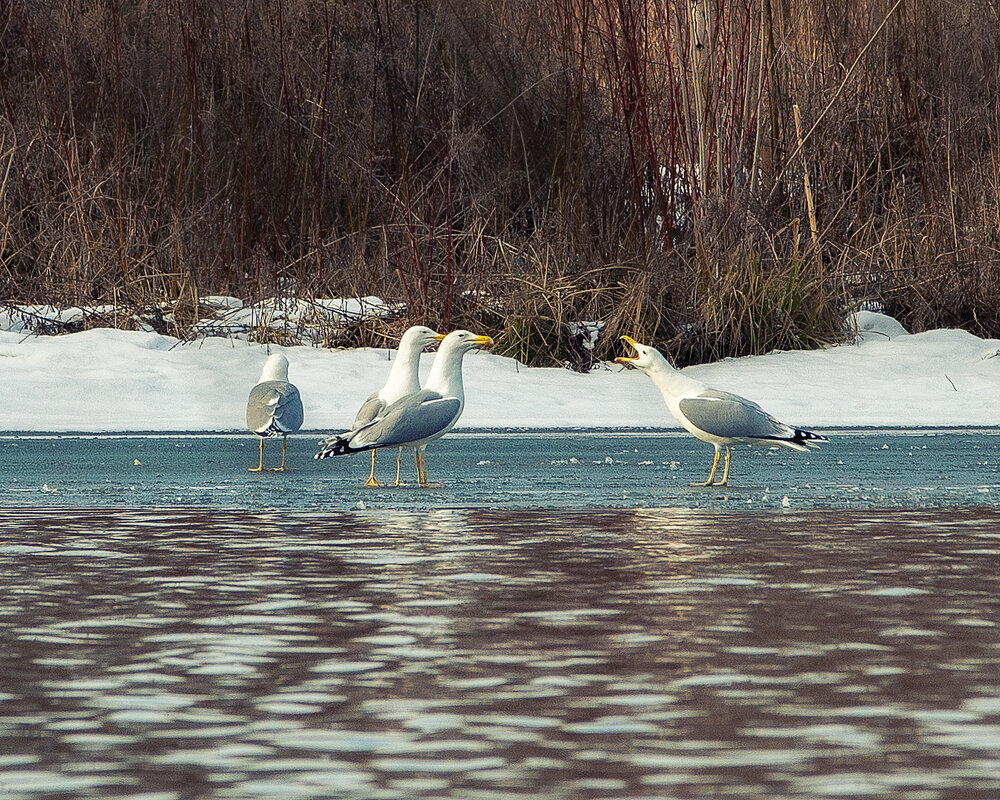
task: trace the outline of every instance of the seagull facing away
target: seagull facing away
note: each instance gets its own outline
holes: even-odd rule
[[[384,386],[364,401],[352,425],[352,430],[356,430],[372,422],[386,411],[391,404],[406,396],[420,391],[419,374],[419,365],[422,351],[431,344],[442,341],[445,337],[426,326],[414,326],[407,329],[400,339],[397,355]],[[365,487],[376,487],[384,485],[376,479],[374,474],[376,454],[376,449],[371,449],[371,469]],[[402,448],[398,450],[395,486],[400,485],[400,465]]]
[[[260,458],[258,467],[248,469],[253,472],[263,471],[264,440],[271,437],[282,436],[282,462],[276,471],[285,471],[285,460],[288,434],[299,430],[303,422],[303,407],[298,389],[288,381],[288,362],[284,355],[272,354],[265,362],[259,381],[250,392],[246,412],[247,427],[260,437]]]
[[[476,335],[464,329],[447,334],[442,341],[423,389],[397,400],[371,422],[339,435],[330,437],[322,442],[322,448],[314,458],[323,458],[389,447],[414,447],[418,481],[421,487],[440,486],[428,483],[425,460],[425,449],[428,444],[446,434],[457,422],[464,408],[465,399],[462,375],[462,360],[465,354],[476,348],[492,346],[493,342],[489,336]]]
[[[740,443],[788,447],[799,452],[818,447],[818,442],[829,441],[826,437],[810,431],[792,427],[778,420],[753,402],[734,394],[710,388],[677,370],[654,348],[637,342],[628,335],[621,339],[636,351],[637,356],[615,358],[617,362],[637,368],[648,375],[660,392],[670,412],[685,429],[697,438],[713,445],[716,452],[707,481],[690,484],[694,486],[727,485],[731,458],[731,446]],[[721,481],[716,482],[715,477],[723,446],[725,450],[725,466]]]

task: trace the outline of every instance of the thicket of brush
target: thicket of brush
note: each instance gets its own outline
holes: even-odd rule
[[[566,322],[598,318],[607,322],[597,355],[613,355],[622,332],[666,347],[683,362],[811,345],[838,338],[845,308],[872,299],[913,329],[956,324],[980,334],[1000,335],[1000,21],[995,4],[981,0],[558,0],[23,0],[0,12],[0,268],[6,299],[72,304],[110,302],[128,309],[170,304],[179,327],[197,316],[200,295],[229,292],[243,298],[375,295],[406,304],[408,320],[480,329],[497,337],[501,350],[536,364],[572,358]]]

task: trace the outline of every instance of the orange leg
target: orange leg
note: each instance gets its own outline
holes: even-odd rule
[[[397,459],[396,479],[393,485],[395,486],[399,486],[403,485],[400,480],[401,470],[401,461],[403,449],[401,446],[398,450]]]
[[[719,447],[715,445],[715,453],[713,462],[710,473],[707,480],[703,482],[697,482],[690,484],[693,486],[710,486],[714,484],[714,480],[719,462],[720,461],[721,451]],[[727,468],[728,466],[728,455],[727,457]]]
[[[727,445],[726,449],[726,453],[724,465],[724,473],[721,481],[717,484],[723,486],[728,484],[728,477],[730,468],[731,456],[731,450]]]
[[[371,450],[371,465],[370,474],[364,485],[366,487],[379,487],[384,485],[375,478],[374,474],[376,455],[376,450]]]
[[[264,438],[260,436],[260,447],[259,464],[257,468],[249,468],[248,471],[255,472],[261,472],[263,468]]]
[[[425,456],[423,448],[417,448],[415,457],[417,462],[418,480],[418,486],[425,488],[440,488],[443,484],[433,484],[428,482],[426,469]]]

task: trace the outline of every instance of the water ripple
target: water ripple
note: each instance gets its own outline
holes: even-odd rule
[[[995,568],[996,513],[983,511],[724,513],[666,509],[524,512],[457,511],[345,514],[210,513],[201,510],[0,512],[0,796],[17,800],[81,797],[181,800],[185,798],[481,798],[844,797],[939,800],[1000,797],[1000,698],[995,657],[1000,648],[1000,575]]]

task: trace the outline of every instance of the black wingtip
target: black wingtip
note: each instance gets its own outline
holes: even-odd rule
[[[314,455],[314,459],[322,459],[340,455],[349,454],[359,451],[350,448],[347,440],[342,438],[338,438],[331,444],[326,446]]]
[[[799,429],[795,429],[792,441],[801,444],[812,442],[824,442],[829,441],[829,438],[820,434],[811,431]]]

